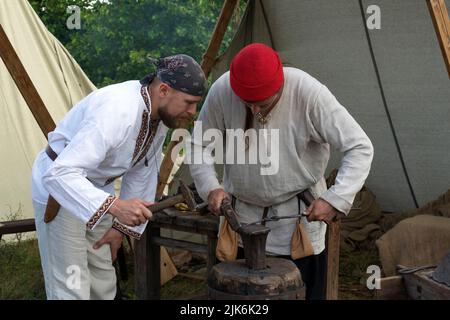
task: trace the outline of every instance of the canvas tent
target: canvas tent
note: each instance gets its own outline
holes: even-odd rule
[[[213,69],[213,78],[216,79],[227,70],[232,57],[245,45],[254,42],[262,42],[276,49],[286,65],[297,67],[309,73],[327,86],[363,127],[374,144],[375,154],[371,172],[366,184],[374,191],[383,210],[400,212],[409,210],[433,200],[449,188],[450,172],[450,83],[426,1],[422,0],[393,1],[389,0],[283,0],[251,0],[238,30],[230,46]],[[366,30],[367,9],[372,4],[380,7],[381,29]],[[333,151],[328,170],[339,166],[341,155]],[[184,180],[190,176],[184,166],[178,174]],[[447,7],[450,7],[450,0],[446,0]]]
[[[55,122],[59,121],[70,108],[95,88],[80,67],[63,46],[46,28],[27,0],[1,0],[0,5],[0,22],[26,70]],[[0,170],[0,221],[5,220],[11,212],[17,211],[20,205],[22,211],[22,218],[30,218],[34,216],[31,201],[31,169],[36,155],[46,144],[46,139],[2,60],[0,58],[0,117],[1,121],[0,138],[1,161]]]

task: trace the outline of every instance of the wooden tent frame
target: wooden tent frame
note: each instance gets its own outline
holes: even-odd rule
[[[448,11],[444,0],[427,0],[428,7],[430,12],[440,46],[443,56],[449,77],[450,77],[450,20]]]
[[[52,118],[33,83],[30,78],[18,56],[7,36],[2,26],[0,24],[0,55],[11,75],[34,117],[46,138],[48,141],[48,133],[54,130],[56,126]]]

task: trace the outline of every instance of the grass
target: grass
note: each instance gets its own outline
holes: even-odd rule
[[[7,243],[3,241],[0,245],[0,300],[9,299],[45,299],[45,293],[43,276],[39,257],[37,241],[33,240],[21,241],[15,243],[11,242]]]
[[[374,292],[368,289],[366,284],[368,276],[372,275],[367,273],[367,268],[371,265],[376,265],[381,267],[377,250],[373,247],[372,249],[368,249],[356,251],[350,253],[341,251],[340,255],[339,278],[339,288],[338,297],[342,300],[360,300],[373,299]]]
[[[7,243],[2,240],[0,244],[0,300],[15,299],[45,299],[45,290],[38,249],[37,240],[20,240],[14,243]],[[368,265],[381,265],[375,249],[369,250],[368,249],[349,253],[341,252],[340,260],[339,299],[373,299],[373,292],[368,290],[366,286],[366,280],[369,275],[366,272]],[[197,298],[206,294],[206,280],[188,278],[178,275],[161,287],[161,299],[182,299]],[[133,273],[133,265],[131,256],[127,253],[127,264],[129,272],[129,280],[120,282],[120,286],[125,297],[129,299],[135,299]],[[195,261],[188,268],[190,272],[204,266]]]

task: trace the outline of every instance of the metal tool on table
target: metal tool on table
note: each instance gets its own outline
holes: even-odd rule
[[[307,217],[308,216],[304,211],[299,214],[294,215],[282,216],[273,216],[264,218],[258,221],[256,221],[246,225],[247,226],[260,224],[264,224],[266,222],[270,222],[277,221],[285,219],[290,219],[303,217]],[[311,192],[309,190],[305,190],[305,191],[299,194],[298,196],[304,203],[306,207],[309,207],[311,204],[315,199]],[[329,222],[325,221],[324,222],[328,224],[328,223]]]

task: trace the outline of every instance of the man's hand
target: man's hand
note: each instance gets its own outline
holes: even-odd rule
[[[336,215],[337,215],[338,211],[333,207],[325,200],[319,198],[313,201],[309,207],[307,208],[305,213],[307,217],[308,222],[315,221],[323,221],[327,223],[331,223]]]
[[[208,208],[212,213],[216,215],[220,215],[220,209],[222,202],[225,198],[229,199],[230,198],[229,194],[224,191],[223,189],[219,188],[213,190],[209,192],[208,197]]]
[[[123,234],[117,230],[113,228],[111,228],[105,233],[103,237],[94,244],[93,248],[96,250],[98,249],[105,244],[109,244],[110,246],[112,260],[113,262],[116,260],[117,256],[117,252],[120,247],[121,247],[123,238]]]
[[[112,215],[118,219],[120,223],[130,226],[138,226],[144,223],[152,217],[152,212],[146,207],[153,203],[139,199],[135,199],[125,200],[117,199],[112,205],[108,211]]]

